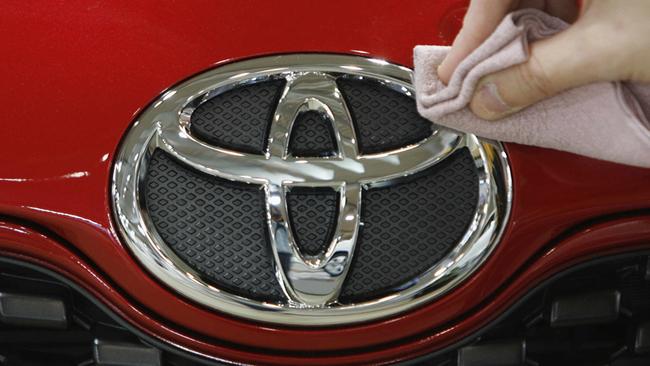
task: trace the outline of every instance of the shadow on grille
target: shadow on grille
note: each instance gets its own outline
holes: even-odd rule
[[[344,303],[358,302],[383,295],[412,281],[441,259],[459,242],[474,216],[478,200],[478,177],[472,158],[467,149],[461,149],[437,165],[406,181],[393,186],[382,188],[371,188],[363,194],[361,218],[363,225],[354,256],[354,261],[342,290],[340,301]]]
[[[185,167],[160,150],[156,150],[149,163],[145,186],[145,201],[147,210],[157,231],[165,242],[182,260],[211,281],[233,293],[256,299],[270,301],[283,299],[282,293],[274,273],[272,256],[267,243],[267,229],[264,221],[266,216],[264,192],[258,186],[241,183],[235,183],[209,176]]]
[[[369,154],[383,152],[396,149],[419,142],[431,135],[433,127],[432,123],[418,115],[415,100],[399,92],[393,90],[375,81],[361,80],[346,78],[338,78],[337,83],[343,94],[354,121],[359,145],[359,151],[363,154]]]
[[[191,116],[190,131],[196,137],[210,144],[239,151],[262,154],[265,149],[271,120],[285,82],[284,80],[272,80],[238,87],[220,94],[214,97],[198,106]]]

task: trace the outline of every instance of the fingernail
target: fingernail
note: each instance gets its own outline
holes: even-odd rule
[[[479,88],[475,94],[472,103],[472,108],[476,114],[477,114],[481,117],[488,119],[495,119],[507,114],[516,109],[511,107],[503,100],[498,91],[496,84],[489,82],[484,82]]]

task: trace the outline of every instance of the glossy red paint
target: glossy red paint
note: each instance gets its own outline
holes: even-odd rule
[[[310,362],[366,363],[396,360],[438,348],[477,328],[512,301],[507,289],[518,288],[517,293],[562,265],[613,247],[603,240],[600,246],[584,240],[573,249],[549,251],[557,237],[586,220],[633,211],[650,209],[650,170],[627,167],[548,150],[508,144],[514,180],[514,200],[511,219],[501,244],[479,272],[451,293],[424,307],[393,319],[349,327],[313,330],[280,328],[238,320],[208,310],[180,298],[146,274],[120,242],[111,221],[108,186],[112,159],[122,136],[139,110],[166,88],[195,73],[227,61],[267,54],[293,52],[331,52],[369,55],[411,66],[411,46],[420,43],[449,43],[457,31],[466,1],[441,0],[424,7],[417,1],[326,2],[316,9],[296,0],[279,5],[269,2],[188,1],[164,5],[151,1],[132,2],[70,1],[49,4],[3,2],[0,6],[0,40],[5,56],[0,72],[3,127],[0,149],[0,214],[46,228],[60,239],[54,240],[20,226],[5,224],[0,239],[0,251],[39,261],[78,281],[143,331],[201,353],[236,361],[284,364],[306,363],[305,352],[310,352]],[[613,241],[635,246],[650,225],[647,219],[629,219],[638,223],[618,226]],[[601,229],[588,240],[611,239]],[[547,265],[534,267],[553,254]]]

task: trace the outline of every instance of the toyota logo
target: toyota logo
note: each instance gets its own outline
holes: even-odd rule
[[[118,228],[129,249],[155,277],[185,296],[204,305],[242,317],[281,324],[304,325],[326,325],[370,320],[403,311],[433,299],[459,283],[485,260],[497,242],[508,212],[510,192],[509,172],[505,155],[499,144],[436,126],[429,137],[416,143],[378,153],[360,154],[356,125],[336,81],[339,77],[375,81],[390,89],[412,97],[409,69],[363,57],[311,54],[268,57],[229,64],[204,73],[171,88],[142,112],[124,140],[115,163],[112,189],[113,205]],[[245,298],[211,284],[174,254],[156,232],[142,200],[141,188],[149,158],[156,149],[162,150],[181,164],[205,174],[229,181],[261,186],[264,191],[267,232],[277,280],[286,299],[275,303]],[[368,188],[390,184],[438,165],[460,148],[467,148],[472,155],[479,180],[477,209],[465,234],[446,257],[398,292],[366,303],[342,304],[338,301],[343,285],[351,267],[362,223],[361,210],[364,193]],[[237,87],[255,84],[267,80],[283,80],[283,87],[268,129],[268,141],[262,154],[257,154],[209,144],[193,135],[191,127],[191,116],[198,107],[215,96]],[[327,188],[337,192],[338,208],[331,240],[322,252],[316,255],[304,255],[297,244],[287,203],[287,193],[296,187]],[[289,149],[292,129],[297,117],[306,112],[316,112],[331,123],[336,149],[330,157],[294,157]]]

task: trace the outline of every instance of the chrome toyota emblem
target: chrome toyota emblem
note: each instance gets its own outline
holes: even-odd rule
[[[113,206],[118,228],[125,242],[143,266],[161,281],[188,298],[219,311],[254,320],[291,325],[330,325],[365,321],[391,315],[431,301],[462,281],[484,261],[497,243],[507,217],[510,201],[510,178],[505,153],[498,143],[479,139],[474,136],[436,127],[431,136],[421,142],[383,153],[360,154],[353,120],[335,80],[340,77],[373,79],[412,98],[411,70],[379,60],[351,56],[305,54],[267,57],[229,64],[206,72],[170,89],[143,111],[126,136],[115,161],[112,189]],[[155,149],[161,149],[181,163],[206,174],[231,181],[262,185],[265,194],[268,235],[277,278],[287,300],[275,303],[258,301],[235,295],[210,284],[174,254],[155,231],[142,200],[141,186],[145,177],[148,160]],[[437,164],[462,147],[469,149],[479,174],[479,200],[476,213],[468,230],[449,255],[398,292],[382,298],[356,304],[341,304],[337,301],[353,259],[361,222],[360,213],[364,187],[383,184],[414,174]],[[191,117],[197,107],[214,96],[236,87],[272,79],[283,79],[285,84],[270,125],[265,154],[247,153],[210,145],[193,136],[190,129]],[[328,187],[338,192],[339,207],[334,233],[327,249],[319,255],[308,256],[301,253],[294,237],[287,206],[287,191],[295,187]],[[288,150],[292,127],[297,116],[306,110],[324,114],[331,122],[338,150],[332,157],[293,157]]]

